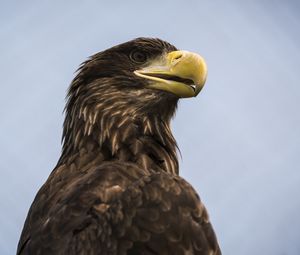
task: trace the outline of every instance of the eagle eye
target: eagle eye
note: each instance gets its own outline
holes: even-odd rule
[[[136,63],[141,64],[146,62],[148,58],[148,57],[147,53],[140,51],[132,51],[130,55],[130,59]]]

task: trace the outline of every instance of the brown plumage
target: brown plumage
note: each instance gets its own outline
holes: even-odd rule
[[[158,39],[139,38],[96,54],[82,64],[69,89],[64,126],[62,154],[57,165],[36,196],[28,214],[19,243],[17,254],[23,255],[28,254],[82,254],[86,255],[103,254],[187,254],[212,255],[221,254],[205,208],[194,189],[178,175],[178,164],[176,152],[177,145],[170,129],[170,121],[177,107],[178,96],[165,91],[147,87],[149,81],[135,75],[134,71],[169,52],[177,50],[174,46]],[[133,56],[137,51],[142,54]]]

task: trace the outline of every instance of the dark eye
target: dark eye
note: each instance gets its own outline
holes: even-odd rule
[[[132,52],[131,52],[130,56],[131,60],[132,60],[137,63],[142,64],[140,63],[145,63],[147,61],[148,57],[147,53],[139,51],[134,51]]]

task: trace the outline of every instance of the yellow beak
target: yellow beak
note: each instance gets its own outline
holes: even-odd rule
[[[167,54],[163,57],[157,60],[155,60],[148,66],[140,70],[133,71],[137,76],[152,80],[147,87],[151,88],[167,91],[172,93],[182,98],[193,97],[197,96],[203,87],[205,83],[207,74],[207,69],[206,64],[203,58],[198,54],[186,51],[174,51]]]

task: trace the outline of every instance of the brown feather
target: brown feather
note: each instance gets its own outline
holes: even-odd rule
[[[177,145],[170,128],[170,121],[176,109],[178,98],[166,92],[148,89],[144,80],[132,74],[140,65],[130,60],[130,52],[136,49],[146,51],[152,58],[159,57],[166,52],[177,50],[174,46],[158,39],[140,38],[96,54],[82,64],[69,89],[66,107],[66,115],[64,125],[62,154],[57,165],[37,194],[27,216],[19,243],[17,254],[23,255],[28,254],[58,255],[79,254],[85,255],[158,254],[172,254],[219,255],[221,253],[206,210],[193,188],[178,175]]]

